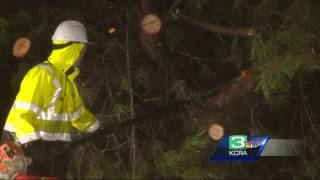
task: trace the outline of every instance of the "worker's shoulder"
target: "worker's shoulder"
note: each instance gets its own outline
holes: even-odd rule
[[[54,71],[50,64],[46,62],[44,62],[39,64],[38,64],[34,66],[28,71],[27,76],[45,76],[52,77],[54,73]]]
[[[36,65],[31,69],[34,69],[40,71],[44,71],[52,74],[54,73],[54,69],[51,64],[46,61],[46,62],[41,63]]]

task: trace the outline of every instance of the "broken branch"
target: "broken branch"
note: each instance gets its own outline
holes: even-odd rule
[[[213,33],[217,33],[227,35],[243,36],[244,37],[255,36],[256,34],[256,30],[254,27],[244,28],[237,28],[229,27],[221,25],[213,24],[207,22],[201,21],[189,16],[184,14],[178,10],[177,9],[175,16],[188,23],[192,25],[200,28],[206,31]]]

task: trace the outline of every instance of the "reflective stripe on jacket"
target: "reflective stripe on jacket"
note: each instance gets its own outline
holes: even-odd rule
[[[73,80],[78,73],[77,69],[74,73],[66,76],[66,71],[74,64],[80,55],[80,51],[85,45],[81,43],[75,43],[67,47],[53,51],[46,62],[37,65],[28,72],[21,83],[20,90],[16,97],[15,101],[9,113],[4,129],[15,133],[18,139],[22,144],[39,139],[51,141],[61,140],[62,141],[71,141],[71,130],[73,126],[83,132],[93,132],[99,127],[99,123],[91,113],[85,108],[76,86]]]

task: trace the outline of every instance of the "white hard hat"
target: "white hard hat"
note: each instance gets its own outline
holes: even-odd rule
[[[77,21],[71,20],[66,20],[68,21],[63,21],[63,22],[59,24],[54,33],[52,37],[52,40],[64,40],[72,42],[76,42],[89,43],[87,37],[86,30],[83,24]]]

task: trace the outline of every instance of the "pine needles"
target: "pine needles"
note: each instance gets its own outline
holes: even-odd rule
[[[206,133],[206,131],[202,131],[195,134],[191,139],[187,140],[179,150],[175,150],[163,151],[162,147],[157,147],[158,151],[155,157],[155,162],[156,172],[158,172],[160,176],[167,178],[174,178],[191,179],[195,178],[196,179],[203,179],[211,177],[214,177],[214,174],[202,168],[197,167],[194,163],[195,163],[194,158],[205,148],[206,148],[209,142],[209,139]]]
[[[265,98],[269,101],[275,97],[281,97],[277,95],[283,95],[288,93],[290,89],[291,83],[290,81],[298,77],[301,72],[309,72],[313,70],[313,65],[310,59],[309,55],[315,42],[312,33],[305,27],[303,22],[304,16],[294,18],[290,16],[283,19],[277,30],[270,33],[270,27],[264,27],[266,31],[261,31],[260,35],[256,36],[252,41],[251,56],[252,61],[260,66],[261,72],[257,78],[258,82],[257,90],[262,92]],[[301,8],[297,8],[297,6],[302,7],[309,7],[308,2],[294,1],[285,13],[292,14],[301,13]],[[269,5],[264,0],[260,8]],[[295,18],[301,19],[299,21]]]
[[[191,93],[188,89],[186,83],[184,81],[180,80],[177,80],[173,82],[172,85],[171,89],[169,91],[170,93],[174,93],[175,100],[176,99],[188,99],[189,96],[190,98]]]

